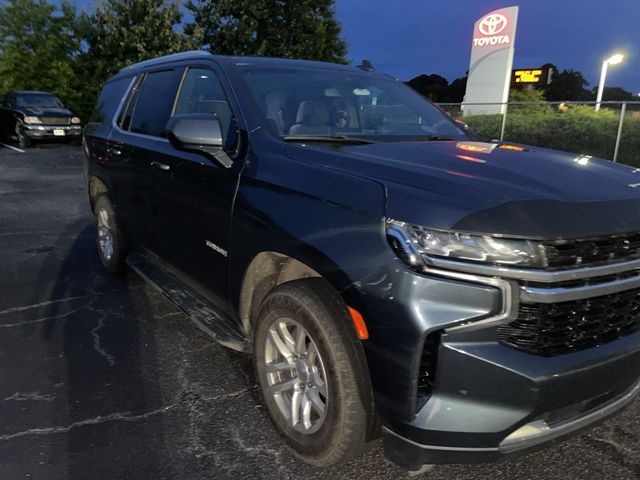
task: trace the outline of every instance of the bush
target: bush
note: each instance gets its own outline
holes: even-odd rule
[[[608,109],[603,109],[599,112],[595,112],[593,107],[580,105],[568,107],[562,111],[554,111],[549,105],[537,110],[516,105],[509,107],[505,132],[505,140],[526,144],[571,152],[582,155],[590,155],[608,159],[613,158],[619,121],[617,113]],[[640,118],[626,117],[618,158],[619,162],[640,167]],[[464,118],[471,131],[481,136],[493,139],[499,138],[502,122],[502,115],[479,115]]]

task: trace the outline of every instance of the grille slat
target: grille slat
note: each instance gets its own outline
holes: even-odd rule
[[[543,243],[546,252],[550,268],[560,268],[575,267],[624,260],[629,260],[635,257],[640,257],[640,232],[624,234],[588,239],[581,239]]]
[[[640,330],[640,289],[633,289],[614,294],[573,301],[545,304],[539,303],[521,304],[518,318],[509,324],[498,327],[498,341],[504,344],[525,352],[543,356],[554,356],[586,349],[611,341]]]
[[[40,119],[43,125],[50,126],[66,126],[70,124],[70,118],[68,117],[40,117]]]

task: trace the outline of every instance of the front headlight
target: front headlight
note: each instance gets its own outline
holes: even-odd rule
[[[543,268],[549,266],[545,246],[537,242],[526,240],[501,238],[488,235],[478,235],[459,232],[435,230],[397,221],[389,220],[387,224],[387,236],[391,245],[403,261],[413,266],[429,265],[429,258],[442,258],[454,260],[524,267]]]
[[[24,119],[24,123],[29,124],[42,124],[41,120],[38,117],[34,116],[25,116]]]
[[[74,124],[80,124],[81,122],[80,118],[78,117],[72,117],[71,119],[71,123]]]

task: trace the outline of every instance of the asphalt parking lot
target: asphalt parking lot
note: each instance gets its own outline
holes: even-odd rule
[[[122,279],[104,275],[95,248],[93,227],[84,189],[81,149],[63,146],[43,146],[24,153],[0,146],[0,479],[86,480],[91,479],[210,479],[253,478],[276,479],[407,479],[407,473],[383,461],[379,442],[366,456],[339,467],[323,471],[303,464],[282,445],[259,401],[248,359],[215,344],[172,305],[132,272]],[[636,401],[624,413],[573,439],[519,459],[495,465],[439,466],[421,478],[448,479],[640,479],[640,402]]]

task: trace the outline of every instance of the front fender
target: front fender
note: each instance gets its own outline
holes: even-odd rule
[[[384,187],[377,182],[324,168],[311,162],[307,164],[278,155],[272,155],[249,162],[241,178],[235,202],[230,245],[231,281],[232,298],[237,301],[245,271],[255,256],[262,252],[273,251],[295,258],[316,271],[332,284],[337,291],[342,291],[350,285],[375,271],[378,265],[376,258],[390,252],[384,233]]]

